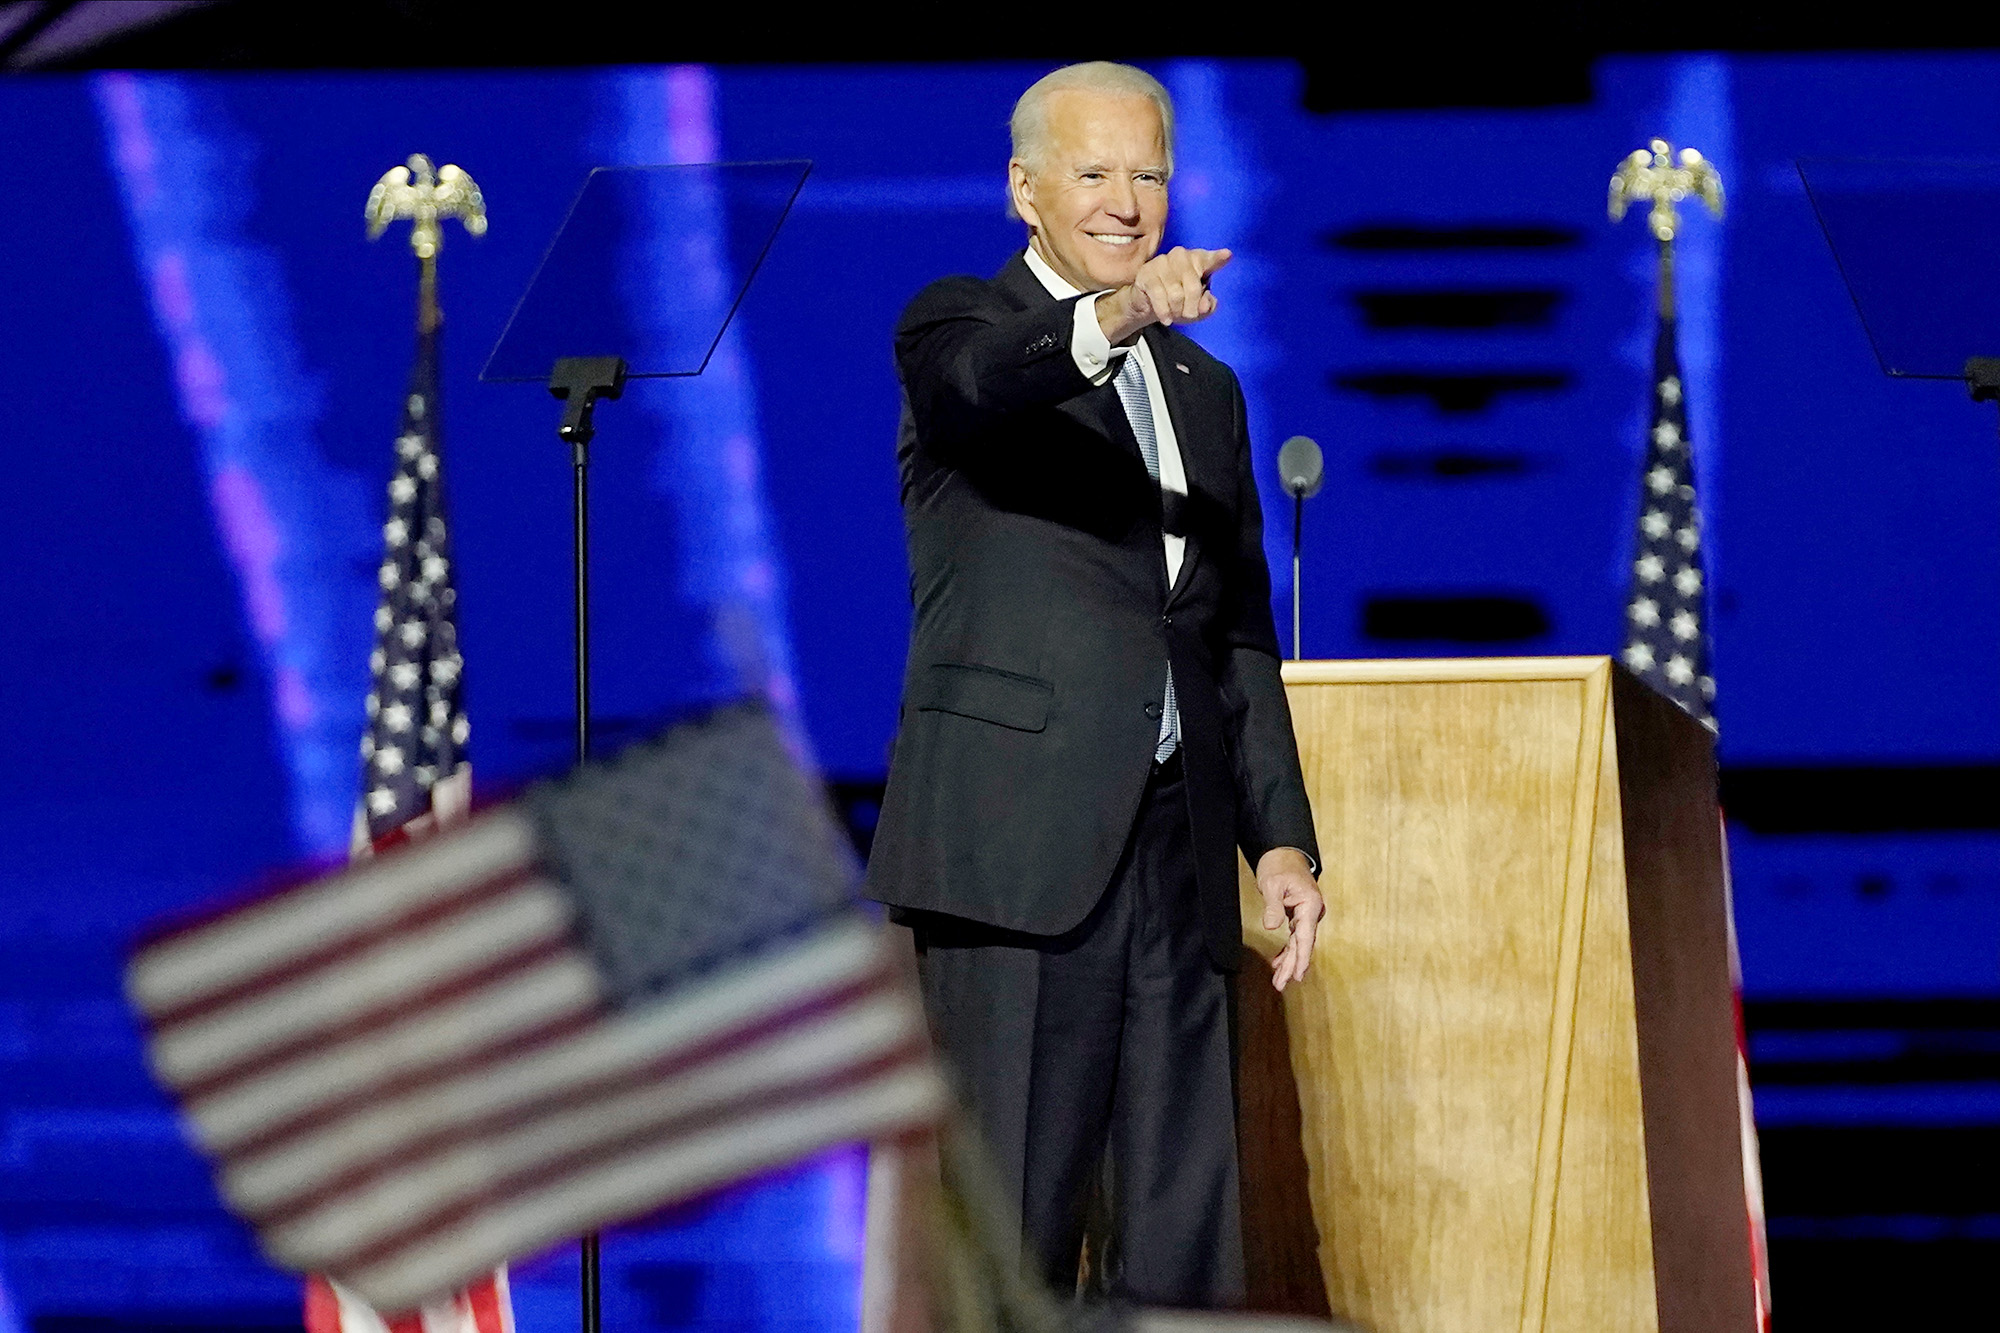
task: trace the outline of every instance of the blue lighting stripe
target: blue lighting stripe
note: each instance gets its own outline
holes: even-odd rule
[[[1769,1232],[1773,1238],[1789,1240],[1866,1240],[1921,1244],[1948,1241],[2000,1242],[2000,1214],[1985,1213],[1968,1215],[1897,1214],[1818,1217],[1781,1216],[1770,1219]]]
[[[1832,1086],[1808,1088],[1763,1084],[1754,1088],[1756,1120],[1761,1127],[1807,1125],[2000,1126],[2000,1083],[1965,1083],[1961,1084],[1904,1084],[1873,1086]]]
[[[23,1333],[23,1325],[17,1317],[14,1306],[9,1297],[4,1280],[0,1278],[0,1333]]]
[[[1676,240],[1677,299],[1682,377],[1688,388],[1687,413],[1703,527],[1702,556],[1711,587],[1717,586],[1724,541],[1715,519],[1723,450],[1725,227],[1692,201],[1682,210],[1687,220]],[[1727,190],[1736,180],[1735,117],[1729,59],[1719,55],[1677,56],[1670,61],[1666,132],[1676,147],[1693,146],[1717,166]]]
[[[653,419],[658,437],[653,483],[675,505],[681,597],[703,609],[709,621],[704,653],[709,688],[719,697],[749,692],[767,695],[785,717],[795,746],[805,749],[786,608],[786,580],[763,491],[756,377],[740,327],[732,322],[702,376],[653,384],[633,395],[635,408]],[[604,109],[592,148],[605,160],[619,164],[701,163],[721,159],[714,73],[701,65],[619,71],[605,76],[600,95]],[[662,342],[682,327],[712,329],[724,314],[731,285],[725,272],[689,272],[690,256],[726,264],[726,232],[720,199],[687,197],[685,209],[663,210],[623,264],[636,319],[657,321]]]
[[[1229,111],[1227,98],[1229,74],[1221,62],[1188,60],[1168,65],[1163,80],[1175,102],[1176,138],[1168,243],[1204,249],[1230,248],[1231,262],[1213,281],[1218,298],[1217,313],[1187,332],[1237,373],[1246,398],[1256,476],[1265,519],[1264,543],[1272,577],[1273,606],[1290,605],[1290,505],[1277,480],[1274,461],[1279,439],[1293,431],[1270,419],[1268,381],[1277,366],[1278,349],[1265,324],[1264,299],[1276,279],[1274,265],[1254,247],[1262,200],[1270,194],[1275,182],[1255,159],[1251,136]],[[1288,609],[1281,618],[1289,626]]]
[[[299,852],[328,856],[346,848],[354,801],[373,590],[352,571],[372,564],[375,533],[360,479],[326,463],[313,442],[319,416],[316,390],[300,360],[284,272],[278,254],[250,240],[247,224],[257,189],[256,142],[232,125],[216,88],[198,79],[164,74],[107,73],[93,77],[92,89],[130,222],[136,258],[155,322],[173,364],[180,410],[200,439],[212,512],[238,584],[246,622],[261,653],[291,780],[290,807]]]

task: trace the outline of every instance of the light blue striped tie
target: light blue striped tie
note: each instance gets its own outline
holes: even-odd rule
[[[1156,484],[1161,479],[1157,436],[1149,395],[1136,353],[1127,352],[1113,382],[1140,449],[1148,474]],[[1158,741],[1155,753],[1156,764],[1165,762],[1179,747],[1180,731],[1177,703],[1172,671],[1169,664]]]

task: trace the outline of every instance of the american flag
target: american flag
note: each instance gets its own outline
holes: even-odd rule
[[[362,777],[351,849],[356,858],[462,819],[469,809],[471,775],[465,747],[470,730],[461,706],[462,662],[458,649],[450,546],[442,477],[439,318],[428,292],[420,314],[417,351],[397,433],[384,529],[366,729],[361,752]],[[385,1315],[320,1273],[308,1276],[305,1297],[305,1333],[513,1333],[513,1315],[505,1268],[481,1276],[466,1288],[414,1311]]]
[[[1713,730],[1715,685],[1711,672],[1705,584],[1694,471],[1677,350],[1676,320],[1664,312],[1659,316],[1655,342],[1653,412],[1646,453],[1623,661],[1629,668]]]
[[[914,990],[875,923],[853,905],[858,868],[821,794],[796,767],[767,708],[731,705],[458,826],[352,864],[339,873],[160,936],[134,957],[127,987],[146,1020],[154,1071],[175,1092],[227,1198],[282,1266],[329,1274],[380,1310],[411,1309],[514,1257],[846,1141],[933,1125],[947,1105]]]
[[[1656,329],[1652,423],[1647,447],[1623,662],[1711,730],[1715,730],[1716,687],[1711,668],[1704,571],[1691,444],[1686,429],[1685,391],[1678,360],[1676,320],[1662,311]],[[1736,1026],[1739,1118],[1747,1220],[1758,1328],[1768,1330],[1771,1320],[1771,1297],[1761,1169],[1743,1023],[1741,974],[1728,872],[1727,824],[1723,830],[1725,902]]]
[[[361,744],[362,790],[356,814],[355,851],[363,854],[385,838],[420,834],[431,822],[446,823],[468,809],[470,776],[465,751],[470,729],[462,704],[463,663],[458,644],[455,595],[440,453],[439,336],[434,320],[425,320],[395,447],[396,463],[389,485],[389,514],[384,526],[384,555],[377,574],[382,596],[375,614],[375,646],[370,659],[372,686],[367,702],[368,727]]]

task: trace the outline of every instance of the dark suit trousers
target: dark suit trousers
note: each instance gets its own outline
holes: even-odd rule
[[[1114,1237],[1104,1287],[1112,1297],[1151,1305],[1224,1308],[1240,1304],[1244,1293],[1229,1004],[1231,978],[1214,967],[1205,949],[1184,785],[1176,758],[1153,774],[1122,859],[1102,900],[1082,924],[1060,937],[1025,935],[935,914],[911,914],[930,1021],[1008,1189],[1018,1189],[1027,1263],[1063,1295],[1075,1289],[1087,1207],[1108,1145]]]

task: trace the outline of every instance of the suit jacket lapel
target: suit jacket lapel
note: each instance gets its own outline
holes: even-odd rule
[[[1193,377],[1178,367],[1189,362],[1177,358],[1169,332],[1154,325],[1143,334],[1148,341],[1174,431],[1190,495],[1204,494],[1219,502],[1233,487],[1227,460],[1218,456],[1217,445],[1227,434],[1212,424]],[[1202,554],[1200,538],[1190,531],[1186,539],[1181,569],[1168,599],[1169,605],[1188,585]]]

